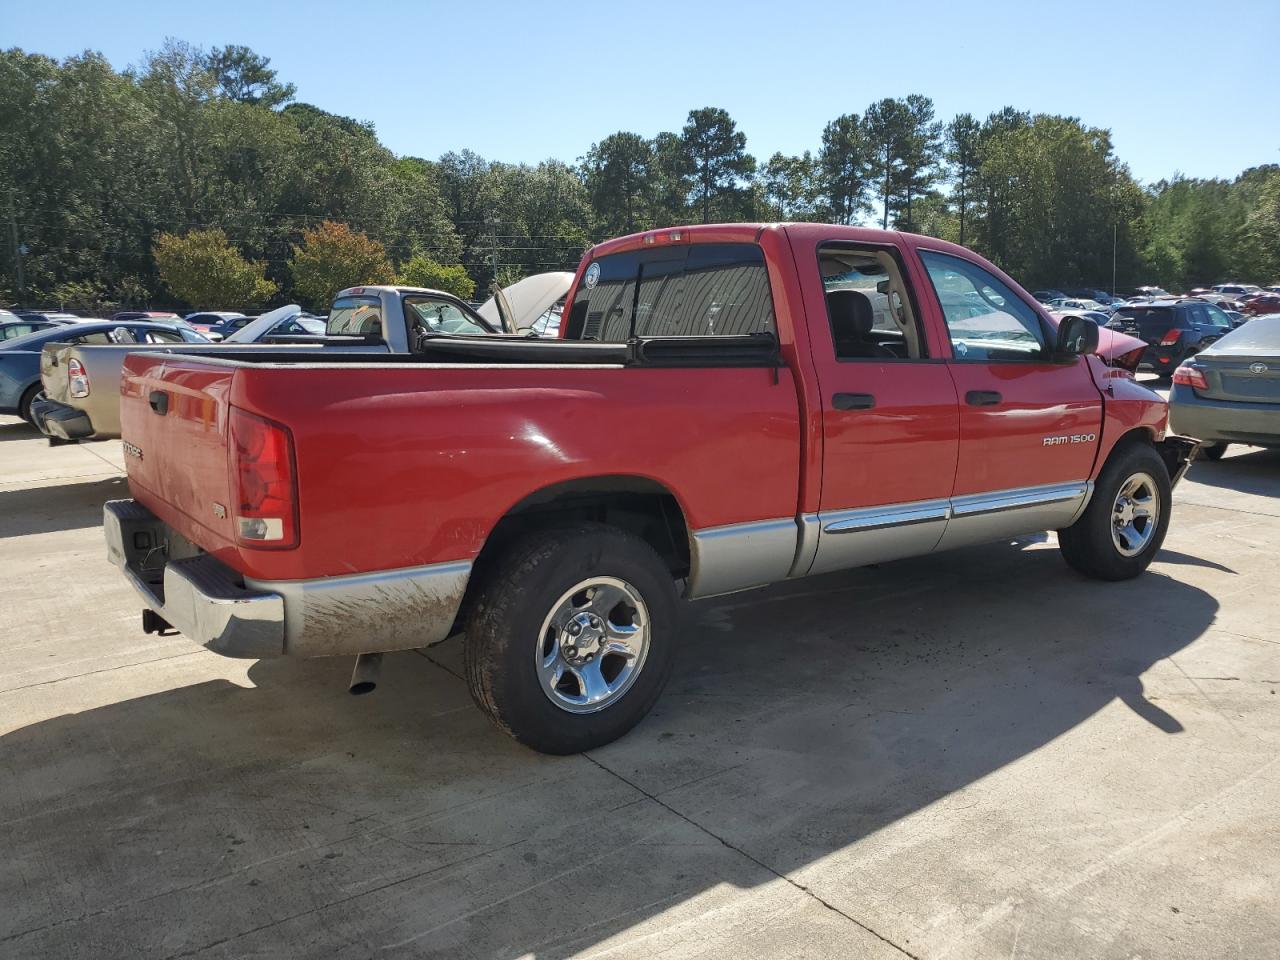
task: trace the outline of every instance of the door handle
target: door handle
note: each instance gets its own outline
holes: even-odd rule
[[[156,390],[149,393],[149,404],[152,410],[157,414],[162,416],[167,413],[169,401],[169,395],[163,391]]]
[[[1002,402],[1002,393],[995,391],[971,390],[966,393],[965,398],[967,404],[974,406],[990,406],[997,405]]]
[[[872,394],[850,393],[835,393],[832,398],[833,409],[845,411],[850,410],[863,410],[875,408],[875,398]]]

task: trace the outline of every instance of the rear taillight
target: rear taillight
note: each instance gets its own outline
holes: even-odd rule
[[[82,398],[90,395],[90,381],[83,365],[78,359],[72,358],[68,364],[69,395],[73,398]]]
[[[1164,346],[1175,344],[1180,338],[1182,330],[1176,329],[1170,329],[1163,337],[1160,343]]]
[[[1172,383],[1188,386],[1200,390],[1208,390],[1208,385],[1202,371],[1198,367],[1184,363],[1175,369],[1172,378]]]
[[[233,407],[230,412],[229,441],[234,499],[233,522],[237,541],[246,546],[290,549],[298,544],[297,496],[295,463],[291,435],[283,426]]]

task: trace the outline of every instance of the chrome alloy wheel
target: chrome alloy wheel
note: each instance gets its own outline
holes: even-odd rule
[[[1159,524],[1161,504],[1159,490],[1154,480],[1148,473],[1140,472],[1129,477],[1121,486],[1112,509],[1112,539],[1117,550],[1123,557],[1132,557],[1141,553],[1150,543]]]
[[[536,653],[536,666],[544,693],[558,707],[570,713],[587,714],[605,709],[623,696],[635,682],[644,664],[649,649],[651,624],[647,608],[637,589],[623,580],[609,577],[594,577],[577,584],[562,595],[541,625]]]

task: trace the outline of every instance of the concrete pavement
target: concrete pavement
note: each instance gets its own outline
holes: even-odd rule
[[[143,636],[133,594],[102,556],[100,503],[125,494],[118,443],[49,448],[23,424],[0,420],[0,797],[0,957],[928,957],[1262,957],[1280,953],[1280,600],[1280,452],[1231,451],[1222,462],[1197,464],[1178,491],[1170,536],[1150,574],[1127,584],[1094,584],[1069,572],[1049,537],[1002,544],[813,579],[694,605],[672,683],[651,717],[624,740],[588,756],[554,759],[530,753],[494,731],[469,701],[455,647],[388,656],[379,692],[361,699],[345,694],[350,662],[225,661],[179,638]]]

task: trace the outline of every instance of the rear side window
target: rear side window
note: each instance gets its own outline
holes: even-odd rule
[[[326,326],[326,336],[347,336],[382,337],[382,321],[380,300],[376,297],[356,296],[339,297],[332,303]]]
[[[773,305],[763,253],[755,244],[691,244],[633,251],[601,257],[589,264],[578,286],[570,312],[565,338],[622,343],[634,337],[720,337],[776,332]]]

